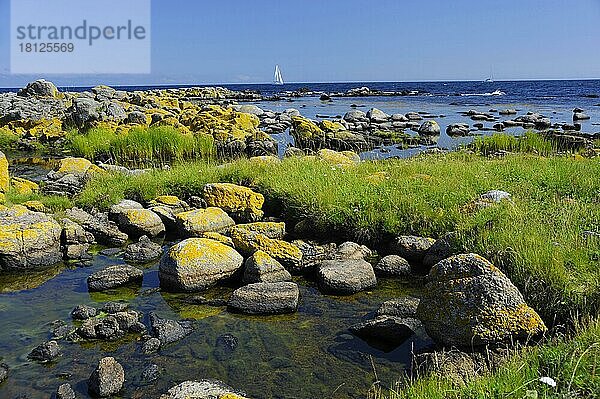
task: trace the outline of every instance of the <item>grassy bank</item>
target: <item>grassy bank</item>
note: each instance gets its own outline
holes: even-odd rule
[[[556,338],[542,346],[526,348],[514,354],[504,365],[495,372],[472,381],[461,387],[453,386],[450,381],[439,376],[430,376],[412,381],[402,380],[392,389],[382,389],[375,387],[368,399],[398,399],[421,398],[433,399],[514,398],[600,398],[600,322],[594,321],[589,324],[578,327],[578,333],[574,338],[566,337]],[[556,383],[556,387],[552,387],[538,380],[542,377],[551,377]]]
[[[585,232],[599,232],[600,208],[598,202],[600,161],[595,159],[573,159],[569,157],[543,157],[516,155],[494,160],[462,153],[378,162],[366,162],[352,168],[338,168],[319,161],[289,159],[278,165],[267,165],[241,161],[221,167],[205,163],[187,163],[171,169],[134,177],[118,175],[101,177],[91,183],[77,201],[80,205],[106,208],[123,198],[149,200],[160,194],[173,194],[185,197],[198,194],[206,182],[227,181],[252,185],[267,195],[270,204],[292,221],[308,218],[314,222],[316,231],[335,231],[348,238],[365,242],[378,243],[393,235],[412,234],[438,237],[449,231],[457,231],[459,243],[463,250],[477,252],[489,258],[505,271],[549,324],[570,320],[575,315],[596,314],[600,300],[600,271],[597,264],[600,253],[600,237]],[[481,194],[492,189],[502,189],[511,193],[515,201],[476,211],[468,205]]]
[[[157,127],[137,127],[125,132],[118,133],[113,130],[105,128],[93,128],[82,134],[74,131],[67,136],[68,147],[74,155],[94,159],[101,157],[113,160],[118,163],[141,166],[152,165],[158,165],[186,159],[210,159],[215,155],[214,140],[210,135],[198,133],[194,134],[182,132],[172,126],[159,126]]]

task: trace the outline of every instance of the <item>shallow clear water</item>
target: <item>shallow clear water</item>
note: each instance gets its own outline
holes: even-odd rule
[[[146,268],[142,287],[121,289],[105,293],[87,293],[86,276],[104,266],[123,262],[117,257],[95,256],[93,266],[86,268],[60,267],[37,273],[30,278],[5,276],[0,279],[0,354],[11,367],[8,381],[0,385],[0,397],[9,399],[23,393],[32,398],[46,398],[64,381],[70,382],[81,397],[86,397],[86,381],[98,360],[104,356],[113,356],[124,365],[127,381],[121,397],[155,397],[177,383],[188,379],[216,378],[244,391],[254,398],[312,398],[316,397],[353,398],[363,397],[374,381],[373,365],[382,384],[393,384],[410,361],[410,352],[432,344],[422,330],[391,352],[378,350],[348,333],[347,328],[378,307],[385,300],[411,293],[418,294],[417,283],[389,279],[381,280],[377,289],[349,297],[336,297],[321,295],[310,280],[295,278],[301,287],[301,298],[298,312],[290,315],[262,317],[231,314],[225,309],[187,303],[188,294],[169,294],[158,291],[158,264]],[[28,361],[26,356],[33,347],[50,338],[51,323],[56,319],[71,323],[69,313],[74,306],[84,303],[98,307],[107,300],[125,300],[133,309],[145,313],[144,323],[148,324],[147,314],[154,310],[162,317],[177,319],[196,318],[194,333],[180,341],[167,346],[155,355],[141,355],[137,338],[134,334],[116,342],[72,343],[61,341],[63,355],[55,363],[43,365]],[[151,385],[142,385],[141,373],[150,363],[156,363],[163,370],[160,379]],[[232,353],[216,345],[217,337],[223,334],[233,334],[238,340],[238,346]],[[226,298],[234,288],[218,287],[202,295],[214,298]]]

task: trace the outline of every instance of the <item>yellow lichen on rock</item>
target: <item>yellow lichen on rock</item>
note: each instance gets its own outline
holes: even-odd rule
[[[486,309],[483,313],[478,316],[478,323],[474,329],[473,333],[477,340],[483,342],[496,342],[503,341],[512,336],[520,338],[526,338],[538,335],[548,330],[538,314],[526,304],[522,303],[515,308]]]
[[[232,239],[231,238],[219,233],[213,232],[206,232],[201,234],[201,238],[205,238],[210,239],[231,247],[235,247]]]
[[[342,124],[338,122],[333,122],[328,120],[324,120],[319,123],[319,127],[325,132],[328,133],[336,133],[338,132],[347,130]]]
[[[270,238],[280,239],[285,236],[285,222],[254,222],[256,223],[238,224],[231,229],[242,229],[259,233],[263,234]]]
[[[297,267],[301,261],[303,255],[300,249],[294,244],[278,239],[272,239],[263,234],[243,229],[232,229],[230,233],[236,249],[247,255],[250,255],[259,250],[261,250],[284,265],[293,268]]]
[[[317,152],[317,157],[322,160],[329,163],[340,166],[349,166],[354,165],[360,162],[360,157],[355,153],[351,151],[347,151],[339,152],[333,150],[327,149],[322,149]]]
[[[306,118],[299,116],[293,116],[292,119],[292,125],[296,136],[305,139],[313,139],[322,138],[325,136],[325,132],[316,124],[310,120]]]
[[[11,185],[14,191],[18,194],[23,195],[27,195],[35,193],[39,191],[39,185],[36,183],[26,179],[17,177],[11,177]]]
[[[234,220],[224,211],[217,207],[209,207],[205,209],[198,209],[179,213],[175,216],[177,224],[182,234],[189,237],[196,237],[208,232],[224,232],[235,224]]]
[[[155,198],[154,201],[157,203],[169,206],[177,206],[179,205],[181,201],[177,196],[167,195],[162,195]]]
[[[27,201],[21,204],[24,206],[28,209],[32,211],[39,212],[46,212],[46,208],[42,202],[34,200],[30,200],[32,201]]]
[[[90,161],[84,158],[79,158],[69,157],[61,160],[58,168],[57,172],[64,175],[69,174],[80,175],[84,175],[92,165]]]
[[[255,192],[249,188],[229,183],[215,183],[205,185],[203,189],[203,197],[209,207],[218,207],[229,213],[233,213],[235,217],[239,217],[245,220],[253,221],[260,219],[263,215],[262,207],[264,203],[264,195]]]
[[[10,183],[10,180],[8,166],[8,161],[4,153],[0,152],[0,192],[4,193],[8,191]]]
[[[262,133],[257,129],[260,121],[255,115],[237,112],[229,108],[225,108],[215,105],[211,105],[205,110],[199,112],[192,108],[184,110],[180,116],[179,121],[193,132],[199,132],[208,134],[214,137],[216,141],[225,142],[236,140],[244,141],[250,137],[259,137]]]

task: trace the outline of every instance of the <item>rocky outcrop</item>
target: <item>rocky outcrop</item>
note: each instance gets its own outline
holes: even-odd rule
[[[68,196],[71,197],[81,192],[89,179],[96,174],[105,173],[102,169],[92,164],[90,161],[83,158],[66,158],[61,160],[58,168],[48,173],[44,180],[45,184],[42,189],[45,194],[50,195]]]
[[[112,357],[105,357],[99,361],[98,365],[91,375],[88,380],[88,389],[91,394],[101,398],[108,397],[116,394],[122,389],[125,379],[124,368]]]
[[[317,278],[319,288],[323,291],[328,293],[346,295],[352,294],[375,287],[377,282],[373,268],[367,261],[359,259],[342,259],[340,260],[329,260],[322,262],[318,269]]]
[[[181,234],[186,237],[200,237],[207,232],[213,232],[222,233],[226,231],[231,227],[235,225],[234,221],[226,212],[219,208],[215,207],[209,207],[205,209],[198,209],[180,213],[175,216],[176,220],[176,223]]]
[[[75,331],[76,335],[73,338],[79,337],[84,340],[102,340],[113,341],[121,338],[129,333],[140,333],[145,332],[146,328],[144,324],[139,321],[142,314],[131,310],[127,310],[118,303],[112,303],[110,307],[105,306],[99,311],[105,313],[109,314],[102,317],[91,317],[84,320],[81,325]],[[98,313],[99,316],[103,313]]]
[[[264,198],[262,194],[255,192],[249,188],[227,183],[215,183],[205,185],[203,189],[203,197],[209,207],[217,207],[222,209],[232,216],[236,220],[243,222],[247,221],[251,222],[259,220],[263,215],[262,207],[264,203]]]
[[[257,250],[253,255],[246,259],[244,266],[244,272],[242,281],[246,284],[264,282],[282,282],[291,280],[291,274],[276,260],[263,251]]]
[[[95,242],[94,236],[77,223],[67,218],[62,219],[63,228],[61,236],[61,240],[64,250],[64,255],[66,259],[85,259],[91,257],[87,252],[91,244]]]
[[[0,206],[0,270],[22,270],[40,268],[54,265],[62,260],[62,254],[60,246],[60,240],[62,228],[53,218],[45,214],[31,211],[21,206],[15,206],[8,208]]]
[[[213,240],[204,238],[189,238],[171,247],[161,261],[159,271],[160,282],[162,287],[175,291],[201,291],[231,277],[241,269],[243,262],[243,258],[235,249]]]
[[[526,304],[520,292],[504,274],[487,260],[475,254],[461,254],[442,260],[433,267],[427,277],[427,283],[417,311],[417,316],[423,323],[429,336],[441,343],[448,346],[468,347],[499,343],[534,336],[547,330],[538,314]]]
[[[116,224],[108,219],[108,214],[104,213],[97,213],[93,215],[86,212],[78,208],[71,208],[66,211],[66,216],[70,219],[78,223],[87,231],[93,235],[97,243],[103,245],[120,247],[126,243],[128,239],[128,235],[120,231]]]
[[[235,311],[248,314],[272,314],[291,313],[297,311],[299,296],[299,290],[297,284],[290,282],[278,282],[276,283],[254,283],[240,288],[234,291],[228,302],[228,307]]]
[[[110,266],[92,274],[87,278],[88,289],[91,291],[102,291],[130,284],[141,283],[143,276],[143,271],[134,267],[126,265],[116,265],[114,266]]]

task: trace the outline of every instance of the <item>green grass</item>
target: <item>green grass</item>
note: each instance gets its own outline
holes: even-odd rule
[[[119,163],[139,166],[156,165],[189,159],[211,159],[215,154],[214,139],[210,135],[199,133],[191,134],[182,132],[175,128],[168,126],[160,126],[147,128],[143,127],[133,128],[129,132],[120,134],[105,128],[93,128],[82,134],[72,130],[68,135],[68,146],[75,155],[93,159],[103,156],[108,157]]]
[[[411,398],[438,399],[454,398],[458,399],[491,398],[505,399],[512,398],[600,398],[600,322],[596,320],[584,326],[578,326],[575,337],[564,337],[556,338],[540,346],[523,348],[519,351],[515,351],[513,356],[495,372],[469,382],[465,385],[457,387],[441,376],[428,376],[412,381],[403,378],[393,389],[380,389],[376,386],[367,398],[372,399],[407,399]],[[539,381],[540,377],[550,377],[558,383],[555,389]]]
[[[458,231],[458,242],[462,250],[480,253],[490,259],[505,271],[549,324],[572,320],[574,315],[595,315],[600,304],[600,239],[596,236],[585,236],[584,231],[600,232],[600,208],[598,196],[600,192],[600,160],[513,155],[493,160],[462,153],[455,153],[443,156],[418,157],[413,159],[366,162],[352,168],[336,168],[318,161],[290,159],[278,165],[261,165],[247,161],[240,161],[220,167],[201,162],[185,164],[135,177],[115,175],[101,177],[91,182],[78,199],[79,205],[106,208],[124,197],[144,201],[161,194],[173,194],[185,198],[199,193],[206,182],[225,181],[252,185],[267,196],[269,206],[292,223],[306,217],[315,222],[315,231],[336,233],[341,237],[377,245],[394,235],[411,234],[438,237],[449,231]],[[478,211],[468,211],[470,202],[489,189],[503,189],[513,194],[514,203],[505,203]]]
[[[478,137],[472,142],[471,146],[475,151],[484,155],[491,155],[500,151],[504,151],[520,153],[529,153],[538,154],[543,156],[547,156],[555,153],[558,149],[556,145],[539,134],[532,132],[527,132],[521,136],[515,136],[508,134],[501,133],[483,137]]]
[[[62,196],[49,196],[37,193],[29,194],[18,194],[11,189],[6,195],[7,204],[21,204],[28,201],[40,201],[47,208],[55,213],[59,213],[73,207],[73,202],[69,198]]]
[[[19,138],[18,135],[14,134],[13,132],[6,128],[0,128],[0,150],[6,150],[13,149]]]

